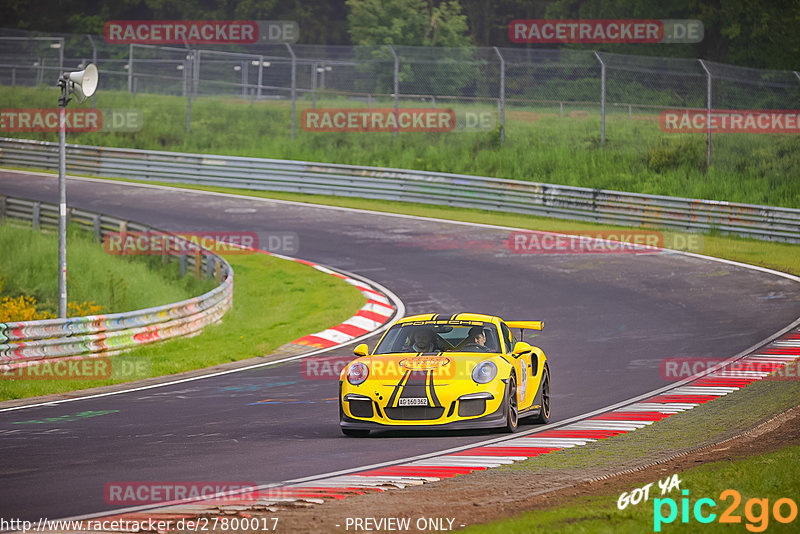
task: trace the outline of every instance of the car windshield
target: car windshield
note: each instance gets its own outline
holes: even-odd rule
[[[374,354],[383,354],[417,352],[425,353],[438,352],[499,352],[499,338],[496,327],[491,323],[479,321],[416,321],[408,323],[397,324],[390,328],[377,347]]]

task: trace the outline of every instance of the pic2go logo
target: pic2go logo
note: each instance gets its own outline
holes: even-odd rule
[[[690,522],[690,510],[696,522],[706,524],[714,522],[718,515],[710,511],[718,505],[713,499],[707,498],[698,499],[692,507],[688,500],[689,490],[682,490],[682,496],[680,507],[673,498],[655,498],[653,502],[653,522],[654,532],[662,532],[662,524],[671,524],[676,520],[679,512],[681,516],[681,523],[686,524]],[[770,513],[778,523],[789,524],[797,518],[798,510],[796,502],[789,498],[778,498],[770,507],[769,499],[763,498],[750,498],[744,505],[745,522],[746,529],[751,532],[764,532],[769,526]],[[742,500],[740,493],[732,488],[720,492],[719,499],[722,501],[733,500],[719,517],[718,523],[742,523],[742,517],[735,512]]]

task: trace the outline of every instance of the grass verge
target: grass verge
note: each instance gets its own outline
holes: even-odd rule
[[[122,355],[111,357],[112,378],[103,380],[0,380],[0,400],[6,400],[71,391],[182,372],[264,355],[278,347],[306,334],[337,324],[352,316],[365,302],[363,295],[355,288],[339,279],[303,265],[262,254],[234,255],[226,257],[235,271],[234,304],[219,323],[206,327],[199,335],[141,347]],[[136,363],[137,374],[113,379],[115,370]]]
[[[706,134],[666,134],[659,128],[658,113],[635,115],[609,112],[606,121],[606,142],[600,144],[600,117],[596,106],[560,116],[558,108],[507,104],[506,142],[500,143],[499,129],[479,132],[401,133],[395,141],[391,133],[321,133],[304,131],[300,113],[312,104],[307,98],[298,100],[296,138],[290,138],[290,104],[285,101],[250,102],[234,97],[199,97],[192,102],[191,129],[186,133],[186,98],[152,94],[132,95],[123,91],[102,90],[97,93],[97,106],[102,109],[139,109],[143,115],[143,128],[137,132],[94,132],[69,134],[69,142],[91,145],[369,165],[469,174],[635,192],[800,208],[800,137],[788,134],[713,134],[712,168],[705,170]],[[0,101],[8,108],[53,108],[58,93],[55,89],[0,86]],[[362,107],[364,102],[319,95],[316,108]],[[449,102],[436,104],[442,108],[451,108],[457,113],[468,111],[496,113],[492,104],[462,104]],[[4,133],[3,135],[55,141],[56,133]],[[374,104],[391,108],[390,101]],[[427,107],[430,103],[403,104]]]
[[[461,531],[465,533],[524,533],[541,531],[567,533],[604,532],[617,533],[666,532],[672,533],[711,532],[797,532],[799,518],[783,525],[774,518],[773,507],[778,499],[789,498],[796,506],[800,493],[800,446],[790,446],[776,452],[760,454],[741,460],[713,462],[680,473],[681,488],[690,492],[684,498],[677,489],[660,496],[660,488],[655,484],[651,487],[649,500],[635,506],[629,505],[623,511],[617,508],[618,493],[576,498],[561,506],[526,513],[512,519],[478,525]],[[740,495],[741,500],[731,512],[741,523],[725,524],[719,522],[722,512],[734,505],[734,497],[719,495],[726,489],[733,489]],[[695,504],[702,498],[711,498],[716,505],[706,503],[701,509],[703,515],[717,514],[712,523],[702,524],[694,515]],[[656,517],[670,517],[670,504],[659,503],[656,499],[673,499],[679,514],[669,523],[654,521]],[[790,506],[783,503],[780,513],[787,519],[791,513]],[[761,503],[751,504],[750,499],[767,500],[765,509]],[[686,510],[685,522],[681,512],[685,506]],[[682,498],[688,499],[688,505],[682,505]]]
[[[76,227],[69,227],[67,239],[67,284],[69,301],[80,303],[93,301],[102,306],[101,314],[122,312],[162,305],[187,299],[210,291],[217,284],[211,279],[197,279],[191,276],[180,278],[178,262],[163,264],[160,257],[132,256],[116,256],[108,254],[88,234]],[[58,314],[58,239],[56,233],[46,233],[16,224],[0,224],[0,277],[4,278],[2,295],[13,297],[23,295],[36,298],[37,310]]]

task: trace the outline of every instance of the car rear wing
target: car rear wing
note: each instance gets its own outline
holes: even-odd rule
[[[536,330],[543,331],[544,321],[506,321],[507,326],[510,328],[514,328]]]

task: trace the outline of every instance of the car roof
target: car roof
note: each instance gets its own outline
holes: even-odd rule
[[[405,317],[397,321],[398,324],[419,321],[446,321],[450,320],[494,322],[502,321],[502,319],[496,316],[466,312],[461,313],[449,314],[434,313],[424,314],[419,314]]]

